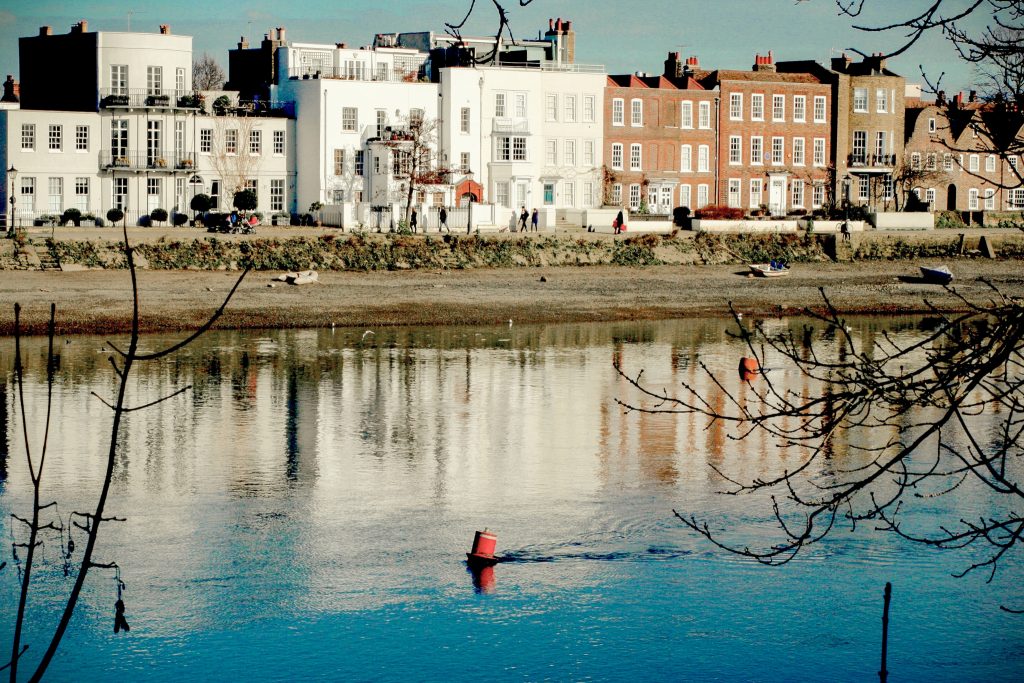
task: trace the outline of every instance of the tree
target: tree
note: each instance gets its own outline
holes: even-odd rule
[[[194,60],[192,69],[193,85],[193,91],[214,90],[219,90],[223,88],[225,80],[225,74],[223,69],[208,53],[204,52],[201,56]]]
[[[204,193],[199,193],[194,196],[190,202],[190,208],[195,212],[200,213],[204,213],[210,210],[212,202],[211,197]]]
[[[240,190],[244,189],[246,182],[255,176],[261,164],[262,155],[250,154],[248,148],[253,132],[256,128],[256,118],[248,116],[220,115],[214,117],[214,126],[210,160],[212,167],[223,183],[225,195],[232,196]]]
[[[150,212],[150,218],[154,221],[160,223],[167,220],[168,216],[168,212],[164,209],[160,208],[156,208]]]
[[[415,113],[403,118],[402,125],[386,129],[380,142],[389,149],[392,163],[392,177],[401,182],[404,188],[405,204],[404,221],[408,226],[414,198],[419,189],[427,185],[447,185],[450,172],[448,169],[435,167],[433,162],[437,141],[438,121],[426,118],[420,113]]]
[[[237,209],[244,212],[256,210],[258,203],[257,193],[251,189],[244,189],[239,191],[235,192],[233,199],[233,206]]]
[[[113,411],[104,477],[91,511],[73,511],[65,518],[58,511],[57,501],[45,503],[43,481],[47,463],[50,421],[57,355],[54,349],[56,333],[56,306],[51,304],[48,328],[48,351],[46,359],[47,395],[40,451],[34,456],[28,435],[30,416],[25,414],[24,368],[21,354],[20,305],[14,305],[15,334],[14,377],[22,424],[27,467],[33,490],[33,500],[30,515],[11,515],[19,525],[11,540],[21,580],[10,662],[10,680],[15,682],[21,660],[29,649],[22,642],[32,588],[33,571],[48,560],[45,556],[36,556],[46,540],[60,549],[56,560],[62,562],[66,576],[74,578],[58,622],[30,677],[31,682],[40,680],[51,662],[70,623],[89,572],[93,569],[107,569],[115,571],[118,587],[114,630],[129,629],[121,593],[120,567],[114,561],[99,561],[96,554],[100,530],[105,523],[125,521],[107,511],[122,424],[126,414],[165,402],[186,392],[190,387],[184,387],[147,405],[131,406],[126,396],[135,382],[132,372],[137,364],[160,360],[187,346],[209,329],[221,315],[249,270],[243,272],[221,305],[200,329],[185,339],[161,350],[149,353],[140,351],[140,301],[133,253],[125,227],[123,248],[132,284],[133,311],[130,334],[126,351],[108,341],[114,352],[109,361],[118,379],[113,400],[108,400],[93,391],[93,396]],[[84,545],[77,554],[70,534],[74,530],[84,535]],[[18,553],[18,548],[25,554],[23,560]]]
[[[121,220],[125,217],[124,211],[120,209],[115,207],[108,210],[106,214],[107,219],[113,224]]]
[[[628,375],[617,365],[618,372],[639,392],[640,400],[619,401],[630,412],[700,415],[713,425],[733,427],[735,439],[763,438],[784,448],[791,460],[780,471],[750,481],[728,476],[721,467],[712,466],[728,483],[732,494],[769,494],[780,540],[759,549],[733,543],[694,513],[673,512],[686,525],[722,549],[771,565],[784,564],[842,524],[869,522],[910,542],[952,551],[970,545],[975,552],[960,577],[974,570],[986,570],[991,581],[1001,561],[1024,540],[1024,473],[1020,466],[1024,453],[1024,304],[991,289],[989,300],[980,304],[960,298],[965,313],[950,316],[936,311],[935,326],[910,343],[901,343],[885,335],[870,343],[859,342],[826,296],[824,313],[807,312],[815,324],[772,334],[735,318],[751,358],[759,365],[770,355],[773,367],[794,367],[821,391],[797,392],[772,379],[772,373],[743,374],[739,391],[700,363],[717,389],[713,397],[684,382],[678,395],[646,386],[640,374]],[[998,498],[987,517],[972,519],[953,515],[935,528],[921,529],[920,521],[908,523],[916,502],[959,491],[984,491]],[[858,466],[843,468],[829,459],[839,445],[857,457]],[[867,429],[882,441],[876,442],[862,438]],[[822,465],[828,474],[814,473]]]

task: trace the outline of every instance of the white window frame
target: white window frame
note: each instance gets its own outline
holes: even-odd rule
[[[968,210],[975,211],[979,210],[980,203],[979,202],[979,190],[976,188],[970,188],[968,191]]]
[[[285,153],[285,131],[281,130],[275,130],[273,133],[273,154],[276,156],[283,156]]]
[[[984,192],[984,210],[995,210],[995,188],[986,188]]]
[[[584,140],[583,151],[583,160],[584,166],[593,167],[596,163],[596,144],[594,140],[590,139]]]
[[[558,98],[557,94],[549,93],[545,93],[545,121],[550,122],[558,122]]]
[[[791,206],[794,208],[804,208],[804,202],[805,182],[801,179],[793,179],[790,181],[791,193]]]
[[[888,94],[886,90],[881,88],[876,88],[875,96],[876,100],[876,113],[888,113]]]
[[[969,154],[969,172],[976,173],[980,171],[980,156],[977,154]]]
[[[707,145],[700,145],[698,149],[698,155],[697,172],[704,173],[709,172],[709,167],[710,147]]]
[[[727,205],[731,208],[742,208],[742,181],[738,178],[730,178],[727,182]]]
[[[689,173],[693,171],[693,163],[692,146],[688,144],[686,145],[681,145],[680,152],[680,172],[685,173]]]
[[[751,96],[751,121],[765,121],[764,100],[764,93],[753,93]]]
[[[996,162],[997,157],[993,154],[989,154],[986,158],[985,167],[985,171],[989,173],[994,173],[997,167]]]
[[[772,157],[771,164],[776,166],[785,165],[785,138],[781,136],[773,136],[772,141]]]
[[[270,180],[270,210],[277,212],[284,210],[285,184],[284,179],[274,178]]]
[[[593,95],[583,95],[583,122],[588,123],[594,123],[596,120],[596,97]]]
[[[567,123],[575,123],[577,118],[576,105],[576,96],[571,94],[564,95],[563,108],[563,121]]]
[[[750,165],[763,165],[764,161],[764,140],[763,136],[751,136],[750,141]]]
[[[784,94],[773,94],[772,98],[773,106],[773,122],[785,122],[785,101],[786,99]]]
[[[633,98],[631,101],[631,127],[641,127],[644,125],[643,120],[643,100],[638,98]]]
[[[75,130],[76,134],[75,151],[89,151],[89,125],[76,125]]]
[[[63,148],[63,128],[62,124],[48,124],[48,151],[55,152],[60,152]]]
[[[611,123],[614,126],[624,126],[624,98],[613,98],[612,102]]]
[[[460,133],[465,134],[469,134],[471,125],[470,112],[471,111],[469,107],[462,107],[460,110]]]
[[[729,136],[729,165],[742,165],[742,137],[737,135]]]
[[[814,167],[824,167],[826,164],[826,138],[813,138],[813,157],[812,162]]]
[[[792,165],[797,166],[805,166],[805,139],[802,137],[795,137],[792,142]]]
[[[793,95],[793,122],[803,123],[806,122],[806,95]]]
[[[869,99],[868,88],[864,87],[855,87],[853,90],[852,106],[854,113],[867,113],[869,110]]]
[[[495,113],[495,117],[502,118],[507,117],[507,97],[505,92],[495,92],[495,104],[494,109]]]
[[[342,107],[341,116],[341,130],[344,132],[358,132],[358,108],[354,107]]]
[[[621,143],[613,143],[611,146],[611,157],[610,164],[613,170],[623,170],[624,158],[624,145]]]
[[[34,151],[36,142],[36,125],[33,123],[23,123],[21,126],[21,151]]]
[[[630,170],[639,171],[643,171],[642,156],[643,158],[642,149],[642,145],[638,143],[632,143],[630,146]]]
[[[693,108],[693,102],[688,100],[680,101],[680,127],[684,129],[691,129],[694,127]]]
[[[743,121],[743,93],[730,93],[730,102],[729,119],[735,121]]]
[[[698,129],[711,129],[711,109],[710,102],[701,101],[698,105]]]
[[[814,96],[814,109],[813,113],[814,117],[814,123],[827,123],[827,101],[825,96]]]

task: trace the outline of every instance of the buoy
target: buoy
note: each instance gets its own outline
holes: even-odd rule
[[[471,567],[490,567],[497,563],[498,559],[494,557],[497,539],[495,535],[485,528],[485,530],[476,532],[471,552],[467,553],[467,561]]]
[[[472,581],[474,589],[480,593],[489,594],[494,592],[496,581],[494,566],[486,566],[472,570]]]
[[[738,369],[741,374],[746,373],[756,373],[760,371],[760,367],[758,362],[756,359],[748,357],[742,357],[739,362],[739,367]]]

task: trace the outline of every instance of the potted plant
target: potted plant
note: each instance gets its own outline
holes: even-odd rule
[[[322,202],[315,201],[310,204],[309,211],[311,222],[315,221],[315,225],[319,227],[322,225],[322,221],[320,211],[322,210],[323,206]]]
[[[151,94],[146,97],[146,106],[167,106],[169,103],[169,96],[166,94]]]
[[[231,103],[230,98],[226,95],[221,95],[215,99],[212,106],[213,110],[216,115],[224,115]]]

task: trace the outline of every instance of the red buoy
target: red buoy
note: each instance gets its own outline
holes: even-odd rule
[[[498,560],[494,556],[497,539],[495,535],[485,528],[485,530],[476,532],[471,553],[467,553],[468,562],[471,566],[486,567],[496,564]]]
[[[754,358],[746,357],[742,357],[739,362],[739,373],[755,373],[759,372],[760,368],[758,361]]]

